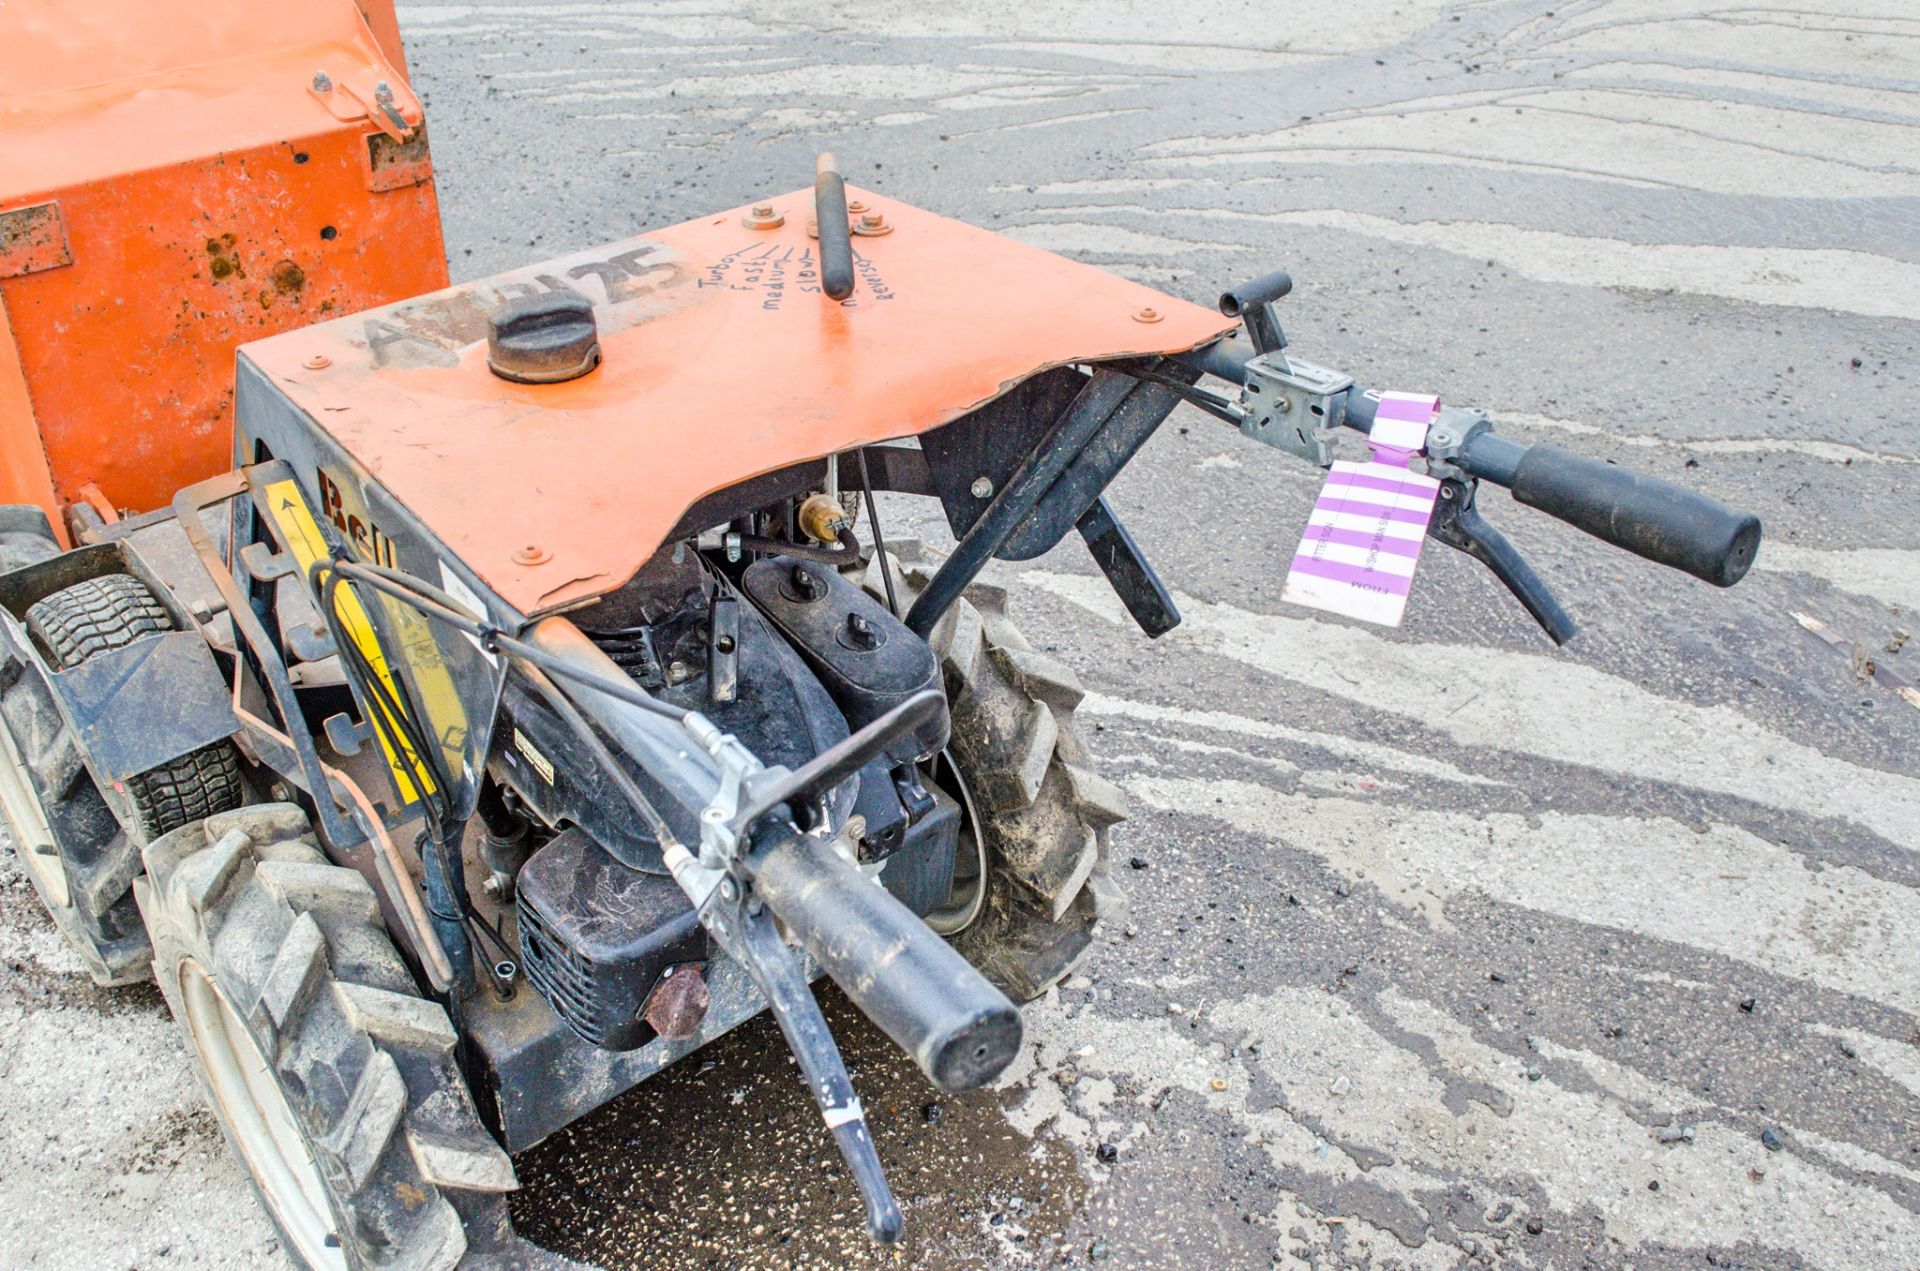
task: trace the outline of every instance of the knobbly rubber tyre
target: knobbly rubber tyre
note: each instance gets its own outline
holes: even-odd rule
[[[26,627],[56,669],[73,668],[96,654],[128,645],[140,636],[172,630],[173,625],[165,608],[138,579],[126,574],[110,574],[88,579],[47,596],[29,608]]]
[[[421,996],[382,924],[376,896],[360,873],[327,862],[302,811],[291,804],[266,804],[215,815],[159,838],[144,849],[146,874],[135,887],[153,940],[155,977],[184,1033],[209,1100],[294,1262],[305,1267],[428,1271],[497,1261],[498,1252],[514,1244],[503,1193],[517,1186],[511,1161],[483,1128],[455,1059],[456,1034],[441,1006]],[[256,1076],[251,1084],[234,1076],[250,1061]]]
[[[94,982],[107,987],[146,980],[151,966],[150,947],[130,885],[140,870],[140,845],[196,817],[239,805],[243,796],[238,757],[231,743],[220,742],[123,782],[124,797],[101,789],[41,674],[27,660],[0,653],[0,766],[0,808],[28,875],[59,930],[81,958]],[[173,629],[167,612],[137,578],[107,574],[56,592],[28,608],[26,631],[53,668],[65,669],[154,633]]]
[[[1125,902],[1108,869],[1110,827],[1127,816],[1125,793],[1095,772],[1072,717],[1085,692],[1071,667],[1035,651],[1007,616],[1005,590],[976,582],[934,628],[929,642],[940,659],[953,722],[949,753],[972,794],[973,831],[981,837],[986,867],[978,917],[949,939],[985,976],[1017,1001],[1032,1000],[1072,973],[1091,951],[1097,923],[1120,920]],[[901,604],[906,607],[931,578],[939,558],[921,544],[898,544],[895,581]],[[876,595],[884,594],[877,564],[869,569],[866,585]]]
[[[27,610],[27,630],[56,669],[70,669],[101,653],[125,646],[144,636],[174,629],[169,613],[139,580],[126,574],[110,574],[83,581],[44,598]],[[124,783],[133,806],[132,813],[140,838],[150,840],[197,819],[241,805],[243,794],[238,755],[231,742],[222,741],[202,748],[162,766],[134,776]]]

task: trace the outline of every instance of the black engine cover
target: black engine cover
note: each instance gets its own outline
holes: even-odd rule
[[[518,874],[521,955],[527,978],[562,1019],[585,1040],[606,1050],[623,1051],[640,1047],[655,1037],[654,1029],[639,1015],[664,970],[679,964],[708,961],[708,935],[679,885],[670,878],[627,868],[578,828],[567,828],[535,853]]]

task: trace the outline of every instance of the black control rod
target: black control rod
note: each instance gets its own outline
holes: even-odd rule
[[[829,152],[819,155],[814,193],[822,288],[827,296],[837,302],[851,297],[855,285],[849,216],[844,181],[837,167],[835,156]]]

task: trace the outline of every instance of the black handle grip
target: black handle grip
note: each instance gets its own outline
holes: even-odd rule
[[[823,153],[818,157],[815,190],[815,217],[820,251],[822,288],[827,296],[837,301],[851,297],[855,283],[851,244],[851,233],[844,182],[832,153]]]
[[[899,901],[825,844],[799,838],[789,827],[776,825],[756,855],[753,888],[841,989],[944,1090],[976,1089],[997,1077],[1016,1056],[1023,1032],[1018,1012],[1005,996]]]
[[[1511,486],[1514,498],[1617,546],[1724,588],[1738,582],[1752,565],[1761,537],[1761,524],[1756,516],[1733,509],[1709,497],[1638,472],[1537,443],[1527,449],[1515,468]]]
[[[1237,318],[1260,305],[1281,299],[1291,291],[1293,281],[1287,271],[1276,271],[1270,274],[1238,286],[1221,294],[1218,302],[1220,310],[1225,316]]]

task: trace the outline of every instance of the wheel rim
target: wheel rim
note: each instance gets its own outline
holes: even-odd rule
[[[971,855],[975,868],[970,877],[962,873],[958,860],[948,906],[928,913],[923,921],[937,934],[948,939],[964,931],[977,920],[985,899],[987,870],[985,847],[971,790],[947,749],[939,753],[935,774],[936,783],[955,795],[961,804],[963,813],[956,846],[956,856],[965,851]]]
[[[291,1109],[265,1059],[228,1000],[197,962],[189,958],[180,962],[179,983],[188,1028],[209,1080],[212,1096],[266,1202],[303,1261],[310,1267],[344,1271],[347,1267],[324,1184]]]
[[[0,814],[4,814],[21,862],[50,907],[63,910],[71,905],[69,886],[47,815],[23,758],[8,726],[0,721]]]

